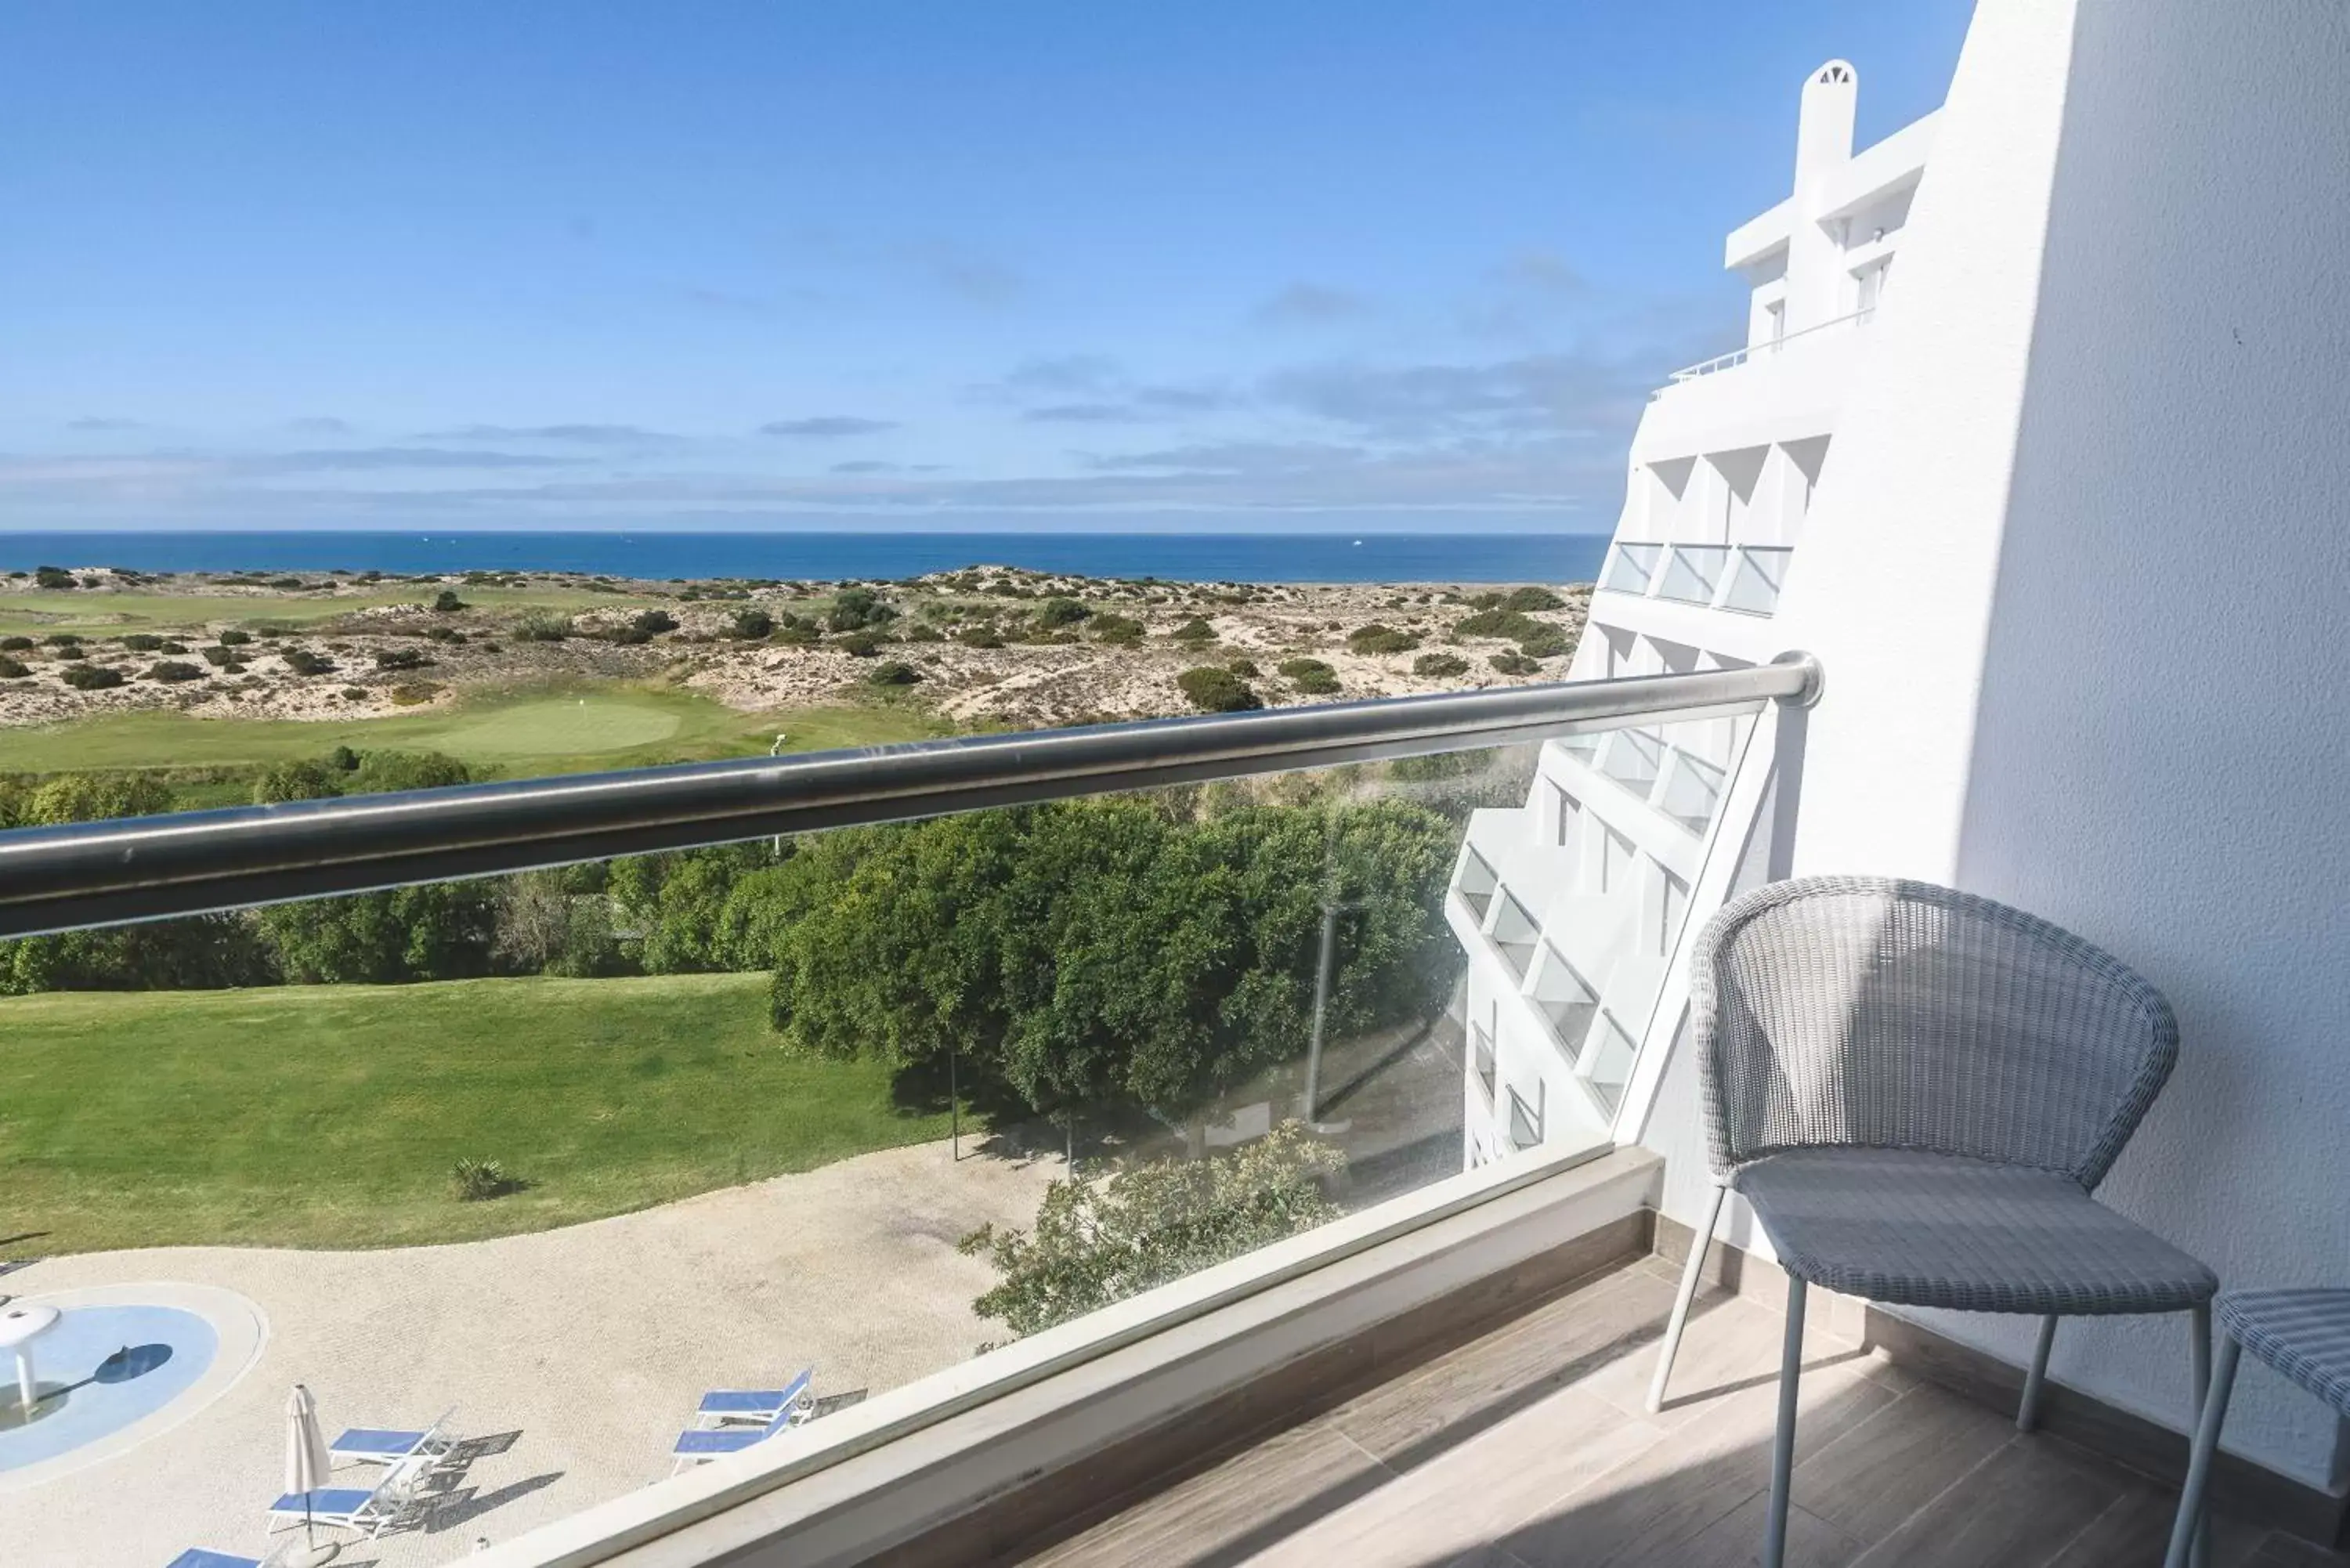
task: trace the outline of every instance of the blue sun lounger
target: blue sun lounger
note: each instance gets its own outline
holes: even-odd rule
[[[814,1403],[811,1390],[814,1367],[808,1367],[780,1390],[721,1389],[705,1392],[698,1409],[699,1421],[704,1427],[732,1424],[765,1425],[781,1414],[805,1406],[811,1416]]]
[[[168,1564],[166,1568],[268,1568],[263,1559],[192,1548],[183,1552]],[[273,1552],[273,1559],[277,1559],[280,1554]]]
[[[308,1492],[282,1494],[268,1509],[273,1521],[304,1521],[361,1532],[370,1540],[406,1521],[423,1503],[423,1482],[432,1471],[432,1459],[420,1455],[394,1463],[374,1488],[324,1488]]]
[[[338,1436],[328,1447],[330,1456],[334,1460],[392,1464],[419,1455],[436,1461],[446,1457],[456,1442],[449,1428],[453,1407],[425,1429],[349,1428]]]

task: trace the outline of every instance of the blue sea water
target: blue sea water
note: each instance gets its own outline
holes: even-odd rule
[[[706,533],[529,532],[365,533],[339,531],[307,532],[0,533],[0,568],[120,566],[146,572],[360,571],[412,574],[475,570],[563,571],[651,579],[737,577],[792,579],[897,578],[983,564],[1103,576],[1252,582],[1575,582],[1594,579],[1605,553],[1606,536],[1571,534],[1310,535],[839,532]]]

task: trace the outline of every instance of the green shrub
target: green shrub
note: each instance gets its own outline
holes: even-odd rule
[[[1467,660],[1456,655],[1439,652],[1421,654],[1414,662],[1412,668],[1414,675],[1428,678],[1449,679],[1465,674],[1470,668]]]
[[[806,647],[816,645],[821,639],[820,628],[813,619],[805,619],[786,612],[779,618],[771,639],[786,646]]]
[[[413,670],[432,665],[433,661],[423,654],[421,649],[404,648],[378,649],[373,656],[375,668],[384,670]]]
[[[0,680],[16,680],[28,677],[31,672],[27,666],[12,657],[0,654]]]
[[[866,678],[872,685],[889,687],[905,687],[920,682],[923,678],[920,672],[911,665],[899,660],[888,660],[876,665]]]
[[[135,633],[123,636],[120,640],[124,649],[133,651],[148,652],[160,650],[163,645],[163,638],[151,634]]]
[[[909,643],[940,643],[946,640],[945,634],[938,628],[927,622],[917,622],[905,629],[901,635],[903,640]]]
[[[1312,695],[1336,694],[1341,688],[1334,668],[1325,661],[1309,658],[1297,658],[1284,661],[1277,667],[1280,674],[1290,680],[1300,693]]]
[[[878,595],[867,588],[847,588],[836,595],[832,609],[827,618],[827,628],[837,633],[856,631],[882,625],[897,618],[897,612],[880,601]]]
[[[429,681],[398,683],[390,690],[389,697],[395,705],[409,706],[418,705],[431,701],[445,688]]]
[[[1050,629],[1071,626],[1086,620],[1095,613],[1075,598],[1056,596],[1045,598],[1034,612],[1034,621],[1039,628]]]
[[[956,640],[974,649],[1000,649],[1005,646],[1003,638],[987,626],[972,626],[956,634]]]
[[[1211,666],[1189,669],[1179,675],[1177,684],[1183,696],[1198,709],[1211,712],[1252,711],[1263,707],[1262,701],[1247,683],[1229,670]]]
[[[854,657],[868,658],[877,655],[880,646],[879,639],[869,632],[857,631],[837,638],[832,645]]]
[[[1561,628],[1545,624],[1539,632],[1521,639],[1517,650],[1524,657],[1539,660],[1562,656],[1571,651],[1573,645]]]
[[[1492,655],[1488,661],[1494,670],[1505,675],[1523,675],[1536,673],[1540,668],[1539,662],[1515,651],[1506,651]]]
[[[730,625],[730,635],[742,640],[764,640],[773,634],[775,624],[773,616],[765,610],[754,607],[738,611]]]
[[[1359,655],[1380,655],[1405,652],[1419,647],[1421,639],[1418,634],[1391,628],[1375,621],[1357,628],[1347,635],[1348,647]]]
[[[1216,640],[1217,634],[1211,623],[1205,618],[1194,616],[1170,633],[1174,639],[1197,647]]]
[[[282,655],[287,669],[301,676],[313,676],[332,673],[337,668],[334,660],[316,653],[306,648],[296,646],[286,649]]]
[[[92,691],[119,687],[124,684],[124,678],[119,670],[96,665],[81,664],[66,669],[60,676],[64,683],[77,690]]]
[[[1141,620],[1113,612],[1097,612],[1092,618],[1089,629],[1097,641],[1112,645],[1130,647],[1140,644],[1145,633],[1145,626]]]
[[[163,683],[179,683],[203,679],[206,672],[202,667],[182,661],[166,659],[159,661],[151,667],[147,673],[147,679]]]
[[[88,658],[88,650],[78,643],[69,643],[55,648],[53,657],[60,660],[76,661],[84,660]]]
[[[250,634],[241,629],[231,628],[223,630],[216,639],[220,645],[225,647],[239,647],[250,644],[253,639]]]
[[[444,588],[436,594],[432,607],[437,613],[454,613],[470,607],[455,591]]]
[[[47,635],[41,639],[46,646],[58,648],[79,646],[85,640],[78,634],[59,632]]]
[[[1261,674],[1260,667],[1252,659],[1242,656],[1229,660],[1224,667],[1234,675],[1249,679],[1258,678]]]
[[[35,646],[34,639],[28,637],[19,635],[0,638],[0,651],[15,652],[29,649]]]
[[[662,609],[650,608],[639,612],[634,617],[630,624],[634,629],[650,637],[677,630],[679,624],[673,616]]]
[[[516,626],[512,634],[515,640],[528,642],[560,642],[576,634],[571,618],[541,612],[525,617]]]
[[[37,587],[44,590],[56,591],[75,589],[78,585],[70,573],[50,566],[38,566],[35,570],[35,581]]]
[[[1496,607],[1481,610],[1458,621],[1452,628],[1455,635],[1461,637],[1499,639],[1516,641],[1554,629],[1549,625],[1520,611]]]
[[[178,640],[166,639],[161,642],[159,651],[169,655],[181,656],[186,655],[190,650],[186,644]]]
[[[451,1175],[452,1191],[459,1201],[481,1201],[494,1199],[512,1190],[514,1185],[500,1161],[494,1159],[462,1158],[454,1162]]]
[[[1499,601],[1499,608],[1524,612],[1555,610],[1565,608],[1565,601],[1550,589],[1537,586],[1526,586],[1515,589]]]

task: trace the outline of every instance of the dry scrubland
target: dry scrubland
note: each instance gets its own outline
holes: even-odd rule
[[[705,698],[742,714],[860,706],[924,716],[954,729],[1017,728],[1191,711],[1204,706],[1276,705],[1559,678],[1582,623],[1588,590],[1421,585],[1251,585],[1091,579],[981,566],[898,582],[644,582],[556,574],[473,574],[401,579],[374,574],[154,576],[95,569],[0,579],[0,726],[49,725],[142,713],[322,723],[446,713],[493,695],[601,686]],[[1211,667],[1235,679],[1193,678],[1188,694],[1180,677]]]

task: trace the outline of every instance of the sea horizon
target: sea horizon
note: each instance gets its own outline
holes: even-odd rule
[[[801,580],[902,578],[982,564],[1090,576],[1245,582],[1580,582],[1595,578],[1608,543],[1606,534],[1322,532],[1293,534],[1079,533],[1055,531],[636,531],[583,528],[560,530],[164,530],[0,532],[0,570],[25,571],[44,564],[75,569],[114,566],[151,573],[338,570],[411,575],[475,571],[565,572],[654,580],[740,578]]]

